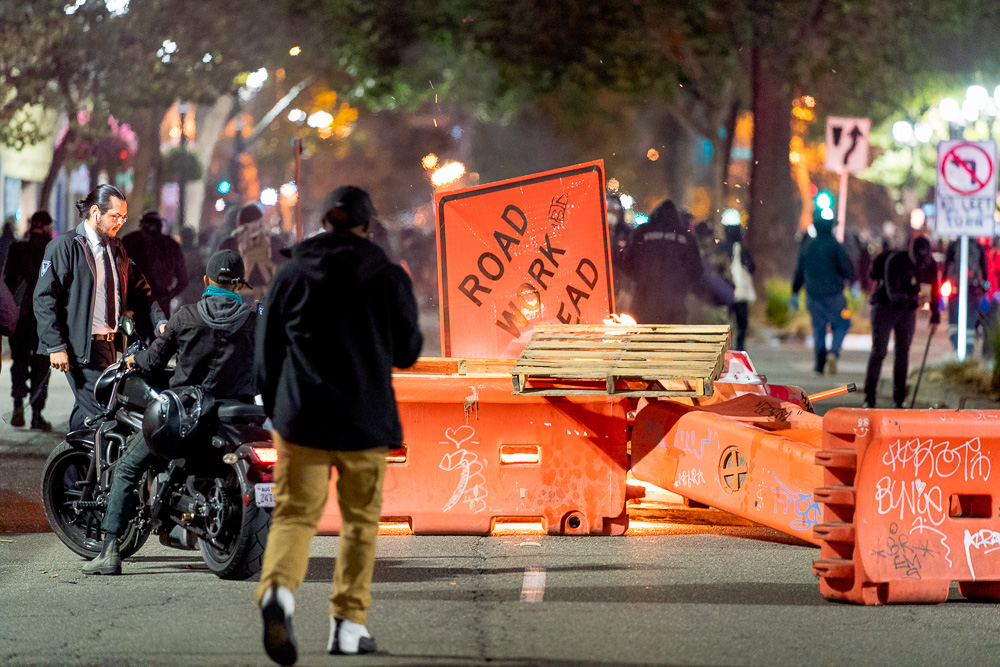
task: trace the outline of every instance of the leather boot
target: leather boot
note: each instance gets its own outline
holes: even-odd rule
[[[116,536],[107,536],[100,555],[89,564],[83,567],[82,572],[87,575],[120,575],[122,570],[122,560],[120,554],[118,541]]]

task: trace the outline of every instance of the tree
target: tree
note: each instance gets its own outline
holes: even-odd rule
[[[209,104],[222,95],[236,94],[234,80],[239,73],[260,67],[274,57],[284,23],[266,0],[221,0],[211,3],[192,3],[181,0],[150,0],[111,6],[96,0],[67,6],[64,0],[41,0],[29,3],[3,3],[0,9],[0,124],[6,128],[1,138],[10,146],[38,141],[38,132],[17,122],[22,109],[35,103],[64,112],[69,126],[55,152],[50,173],[42,187],[41,200],[46,201],[56,174],[74,148],[85,116],[104,119],[110,114],[131,124],[140,146],[136,155],[133,198],[137,207],[142,208],[147,177],[159,164],[160,124],[168,108],[177,100]]]

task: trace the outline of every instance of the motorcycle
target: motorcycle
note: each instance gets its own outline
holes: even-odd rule
[[[266,419],[262,407],[235,401],[217,400],[209,417],[217,427],[192,456],[161,461],[149,468],[129,501],[134,504],[129,513],[133,516],[119,540],[123,559],[138,552],[151,534],[157,534],[164,545],[184,549],[198,549],[208,569],[222,579],[247,579],[260,572],[273,508],[273,467],[278,458],[268,431],[262,427]],[[45,464],[42,481],[43,506],[50,526],[62,542],[74,552],[90,560],[100,555],[103,543],[101,529],[117,461],[127,450],[132,436],[141,430],[145,410],[167,384],[169,369],[160,377],[145,377],[136,370],[127,368],[124,359],[146,347],[139,341],[128,346],[122,360],[106,369],[95,385],[95,395],[105,410],[101,415],[88,419],[84,428],[68,433],[65,440],[52,451]]]

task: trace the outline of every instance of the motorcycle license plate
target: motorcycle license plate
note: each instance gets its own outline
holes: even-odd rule
[[[255,493],[255,502],[258,507],[275,507],[274,488],[273,483],[258,483],[254,485]]]

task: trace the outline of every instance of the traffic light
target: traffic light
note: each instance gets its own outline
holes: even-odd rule
[[[231,183],[227,180],[223,180],[218,183],[217,190],[220,194],[226,194],[230,192],[231,188]]]
[[[815,208],[821,218],[825,220],[834,220],[834,216],[833,207],[834,201],[830,192],[825,190],[815,192],[814,201]]]

